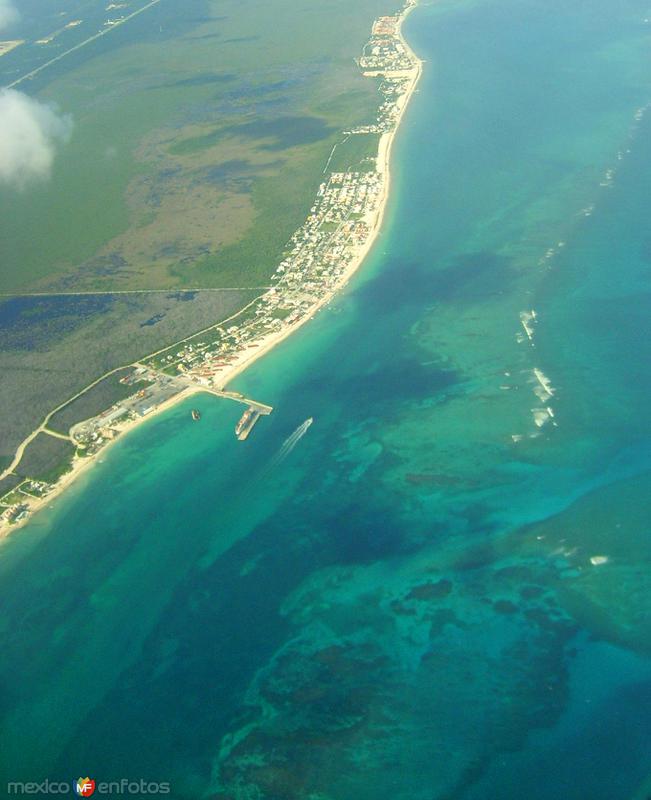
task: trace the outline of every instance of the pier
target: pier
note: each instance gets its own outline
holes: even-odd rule
[[[217,396],[220,397],[233,400],[246,405],[256,410],[260,416],[268,415],[273,411],[273,407],[248,398],[241,394],[236,392],[216,389],[206,387],[204,390]]]
[[[221,390],[205,387],[204,390],[219,397],[232,400],[246,405],[247,407],[235,428],[235,434],[238,440],[242,441],[246,440],[259,418],[268,415],[273,411],[273,407],[248,398],[237,392]]]

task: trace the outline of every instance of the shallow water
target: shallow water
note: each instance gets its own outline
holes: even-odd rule
[[[241,409],[209,397],[176,408],[115,445],[81,484],[2,548],[1,779],[141,777],[172,782],[174,797],[255,798],[559,798],[625,800],[642,791],[651,759],[650,488],[651,484],[648,196],[651,128],[641,109],[651,100],[645,3],[489,0],[421,6],[408,20],[407,34],[427,67],[396,143],[391,200],[384,234],[350,288],[316,319],[235,382],[235,387],[275,407],[243,446],[231,433]],[[314,422],[290,448],[286,440],[311,416]],[[535,368],[555,393],[544,400]],[[201,423],[191,423],[189,409],[199,402]]]

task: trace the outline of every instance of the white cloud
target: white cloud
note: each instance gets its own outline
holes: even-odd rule
[[[32,98],[21,92],[13,90],[0,90],[0,184],[6,184],[21,189],[33,181],[48,179],[50,175],[57,145],[69,138],[73,126],[70,116],[60,114],[53,108]]]
[[[17,10],[13,4],[12,0],[0,0],[0,31],[17,21],[19,15]]]

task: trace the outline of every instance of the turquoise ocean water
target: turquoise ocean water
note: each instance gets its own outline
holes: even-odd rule
[[[371,800],[388,797],[421,800],[643,800],[651,791],[651,359],[651,235],[649,231],[651,155],[651,8],[646,1],[445,0],[419,7],[408,20],[406,34],[427,65],[395,144],[389,214],[374,252],[346,291],[307,326],[235,382],[234,387],[276,408],[243,445],[232,436],[240,408],[208,397],[178,406],[117,443],[75,487],[0,548],[0,793],[8,780],[75,778],[169,780],[177,798]],[[303,435],[291,436],[310,416],[315,420]],[[194,404],[203,412],[199,425],[189,419]]]

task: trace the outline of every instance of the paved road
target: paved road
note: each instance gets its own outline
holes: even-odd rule
[[[70,54],[84,47],[94,41],[104,36],[112,31],[160,2],[162,0],[152,0],[144,6],[113,25],[100,31],[96,34],[92,36],[31,71],[4,87],[8,89],[14,88],[23,82],[32,78],[45,69],[64,58]]]
[[[246,287],[202,288],[187,289],[189,288],[178,289],[174,288],[164,289],[105,290],[99,291],[95,290],[81,291],[62,291],[58,292],[54,291],[32,292],[0,292],[0,297],[8,298],[27,297],[47,297],[54,296],[71,297],[78,296],[111,295],[154,294],[176,294],[183,293],[216,292],[266,291],[274,287],[270,286],[248,286]]]

